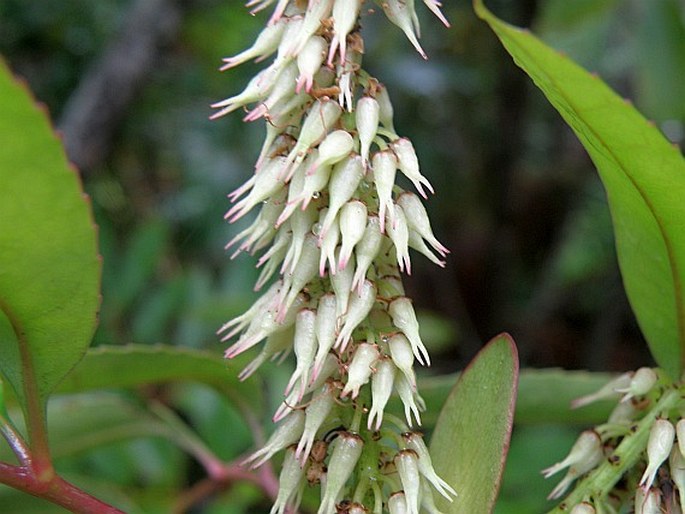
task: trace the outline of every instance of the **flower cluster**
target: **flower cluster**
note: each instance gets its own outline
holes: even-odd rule
[[[395,185],[397,172],[405,176],[423,198],[434,189],[421,173],[413,144],[395,132],[392,106],[386,88],[361,67],[364,48],[359,22],[364,0],[278,0],[267,26],[249,49],[225,60],[222,71],[252,59],[263,60],[275,55],[273,62],[255,76],[241,93],[214,104],[216,118],[243,108],[246,121],[266,120],[266,137],[251,178],[229,196],[233,204],[225,216],[232,223],[259,206],[260,211],[253,223],[227,243],[237,254],[262,252],[257,264],[262,270],[255,289],[259,290],[273,282],[248,311],[225,324],[219,331],[225,341],[238,337],[225,352],[230,359],[265,341],[257,356],[239,375],[245,380],[267,360],[294,352],[297,365],[284,392],[285,398],[273,418],[279,425],[264,447],[249,456],[244,463],[256,468],[281,451],[286,452],[273,514],[297,507],[306,485],[322,484],[319,514],[381,512],[418,514],[420,509],[435,514],[434,492],[452,500],[457,493],[435,473],[422,435],[411,427],[421,424],[420,412],[426,407],[417,389],[414,361],[429,366],[430,358],[421,338],[414,308],[403,288],[401,272],[411,273],[409,248],[413,248],[441,267],[448,250],[436,239],[420,197]],[[421,55],[426,57],[418,41],[419,24],[412,0],[384,0],[378,3],[390,21],[400,27]],[[398,394],[404,406],[404,419],[384,412],[392,393]],[[447,25],[437,0],[424,0],[425,5]],[[255,13],[270,6],[275,0],[253,0],[248,3]]]
[[[621,398],[605,423],[582,433],[566,458],[543,471],[546,478],[568,468],[565,476],[549,495],[549,499],[560,499],[577,479],[582,479],[564,503],[565,509],[574,514],[592,514],[604,512],[623,512],[620,507],[631,507],[636,514],[668,513],[681,514],[685,511],[685,408],[682,385],[674,384],[660,370],[645,367],[616,377],[597,392],[575,400],[572,407],[580,407],[596,401],[617,397]]]

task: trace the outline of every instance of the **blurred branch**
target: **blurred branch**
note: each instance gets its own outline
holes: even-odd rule
[[[137,0],[126,14],[119,34],[108,46],[101,57],[85,75],[67,103],[59,127],[63,134],[68,156],[84,173],[101,163],[109,152],[112,137],[130,105],[143,85],[149,72],[158,61],[162,50],[174,40],[179,32],[184,2],[180,0]]]

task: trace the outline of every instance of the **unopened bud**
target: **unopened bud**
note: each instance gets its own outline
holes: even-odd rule
[[[646,491],[642,488],[637,488],[635,496],[635,508],[634,510],[635,514],[662,514],[661,505],[662,504],[661,497],[661,490],[654,488]]]
[[[396,253],[396,257],[400,271],[406,271],[407,274],[411,274],[411,263],[408,251],[408,242],[409,234],[405,214],[400,206],[395,205],[394,210],[394,220],[387,219],[391,222],[387,225],[387,232],[395,247]]]
[[[675,429],[672,423],[666,419],[656,419],[651,428],[647,447],[648,465],[638,485],[648,488],[651,487],[657,472],[662,463],[668,458],[674,443],[675,433]]]
[[[295,454],[302,466],[310,453],[318,430],[326,420],[334,405],[337,391],[335,385],[331,383],[326,383],[318,394],[316,394],[305,410],[305,424],[303,434],[300,440]]]
[[[312,380],[316,380],[321,368],[335,341],[335,337],[337,325],[336,304],[336,298],[334,294],[329,293],[322,296],[319,300],[317,310],[317,316],[315,324],[315,331],[318,344],[317,352],[314,361],[312,376]]]
[[[373,365],[378,359],[380,354],[376,344],[361,343],[356,348],[348,369],[348,378],[340,397],[344,397],[351,393],[352,400],[357,397],[362,386],[369,382],[371,376],[374,370]]]
[[[393,117],[394,119],[394,111],[386,86],[380,86],[376,92],[376,99],[379,105],[379,120],[382,125],[393,134],[395,134]]]
[[[376,135],[379,123],[379,114],[380,108],[377,100],[369,96],[361,98],[357,103],[356,108],[356,124],[359,136],[360,146],[360,153],[365,167],[368,162],[370,147]]]
[[[395,223],[395,206],[392,199],[392,191],[394,186],[397,167],[397,158],[391,151],[381,151],[375,153],[372,158],[373,179],[377,192],[379,203],[379,215],[381,232],[385,233],[386,215],[392,225]]]
[[[354,292],[352,293],[344,323],[336,339],[335,348],[339,348],[341,352],[344,351],[352,336],[353,332],[360,323],[367,317],[375,302],[377,292],[375,284],[369,280],[365,280],[360,292]]]
[[[352,287],[354,272],[354,266],[351,259],[347,266],[342,270],[330,276],[331,285],[336,296],[336,316],[341,319],[347,314],[350,304],[350,298],[352,294]],[[356,293],[361,296],[360,290]]]
[[[291,391],[297,381],[300,380],[299,393],[296,401],[300,401],[309,382],[309,375],[316,351],[316,338],[315,333],[316,311],[309,309],[303,309],[297,314],[293,344],[293,348],[297,361],[297,365],[285,390],[286,396]]]
[[[299,504],[299,490],[303,485],[304,469],[297,460],[293,445],[285,451],[286,453],[279,478],[279,487],[277,497],[269,514],[283,514],[289,505],[295,512]]]
[[[312,36],[306,42],[302,50],[297,57],[297,67],[299,71],[299,76],[297,80],[296,90],[299,94],[303,87],[308,94],[313,87],[314,75],[317,73],[323,62],[328,44],[326,40],[319,36]]]
[[[676,429],[678,445],[679,450],[682,455],[685,456],[685,419],[680,419],[676,425]]]
[[[335,130],[326,136],[326,137],[320,144],[318,148],[319,154],[318,158],[310,167],[307,171],[307,175],[311,175],[318,167],[322,166],[333,165],[339,162],[346,157],[352,152],[354,145],[354,141],[351,135],[346,130]]]
[[[367,209],[365,204],[358,200],[353,200],[348,202],[341,208],[339,218],[339,225],[342,238],[342,244],[338,264],[338,270],[344,269],[347,265],[354,248],[364,235],[367,219]]]
[[[406,501],[406,496],[404,491],[400,491],[392,493],[388,501],[388,507],[390,514],[408,514],[409,512]]]
[[[641,396],[648,393],[656,383],[658,379],[657,375],[652,368],[643,367],[638,369],[632,377],[628,386],[623,388],[617,388],[616,391],[625,394],[621,400],[623,402],[628,402],[632,397]]]
[[[357,155],[351,155],[334,166],[328,187],[330,195],[329,199],[328,212],[323,221],[319,238],[322,239],[338,215],[339,210],[352,198],[364,174],[364,170],[361,162],[361,158]]]
[[[334,444],[334,448],[328,466],[328,472],[325,483],[321,504],[316,514],[326,514],[333,512],[339,495],[348,479],[351,475],[361,455],[364,443],[362,439],[359,435],[348,432],[344,432],[339,435]]]
[[[669,457],[669,474],[675,486],[679,491],[679,496],[681,511],[685,512],[685,458],[677,446],[674,446]]]
[[[319,274],[322,278],[326,272],[326,264],[328,263],[329,270],[331,277],[337,273],[338,265],[336,261],[336,252],[340,236],[339,221],[337,217],[332,220],[323,238],[319,233],[319,244],[321,251],[319,263]],[[323,208],[320,212],[319,221],[316,227],[320,230],[329,211],[329,208]]]
[[[362,285],[368,271],[379,252],[382,244],[383,238],[380,229],[380,222],[378,216],[369,216],[360,242],[356,245],[355,252],[357,264],[353,279],[352,287],[359,291]]]

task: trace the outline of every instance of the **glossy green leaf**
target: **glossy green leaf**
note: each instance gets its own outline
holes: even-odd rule
[[[51,127],[46,115],[35,103],[22,84],[15,80],[5,65],[0,62],[0,208],[0,371],[25,407],[29,402],[36,413],[49,393],[85,353],[95,328],[99,296],[100,264],[96,247],[96,231],[77,174],[67,161],[63,148]]]
[[[123,347],[105,346],[89,350],[84,358],[59,386],[58,391],[64,393],[82,392],[99,389],[127,388],[150,384],[178,381],[196,381],[211,385],[240,404],[248,402],[253,410],[259,410],[263,402],[256,377],[241,383],[237,378],[238,371],[245,360],[227,361],[220,356],[201,351],[184,348],[168,346],[127,345]]]
[[[512,428],[519,370],[517,351],[513,339],[507,334],[502,334],[491,341],[484,347],[461,375],[442,410],[431,441],[431,453],[435,469],[439,475],[456,489],[459,495],[451,504],[441,497],[438,503],[440,510],[448,514],[492,513],[501,481]]]
[[[598,78],[588,73],[570,60],[544,44],[527,31],[509,25],[499,20],[486,9],[481,1],[475,0],[476,11],[490,26],[517,63],[533,80],[574,131],[596,165],[607,193],[614,226],[618,257],[626,292],[643,333],[658,364],[674,377],[680,377],[685,356],[685,296],[683,290],[685,283],[685,163],[679,151],[668,142],[657,129],[627,102],[618,96]]]

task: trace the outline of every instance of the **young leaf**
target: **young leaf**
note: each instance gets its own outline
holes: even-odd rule
[[[544,44],[528,32],[502,22],[486,9],[481,0],[474,0],[476,13],[488,23],[517,63],[533,80],[574,131],[594,162],[607,193],[614,226],[619,264],[627,294],[640,326],[656,362],[676,379],[681,374],[685,357],[685,232],[685,162],[677,149],[628,102],[619,97],[599,79]]]
[[[518,358],[514,340],[507,334],[501,334],[489,342],[479,353],[462,374],[447,400],[438,419],[431,442],[431,454],[436,472],[457,490],[458,495],[452,504],[441,498],[438,507],[447,514],[466,514],[479,513],[486,514],[492,512],[500,485],[511,434],[519,371]]]
[[[95,228],[76,173],[68,163],[62,145],[55,135],[44,112],[37,107],[23,85],[16,81],[4,63],[0,62],[0,178],[0,307],[0,371],[15,391],[24,408],[38,413],[49,393],[85,353],[95,328],[99,296],[100,264],[97,253]]]

